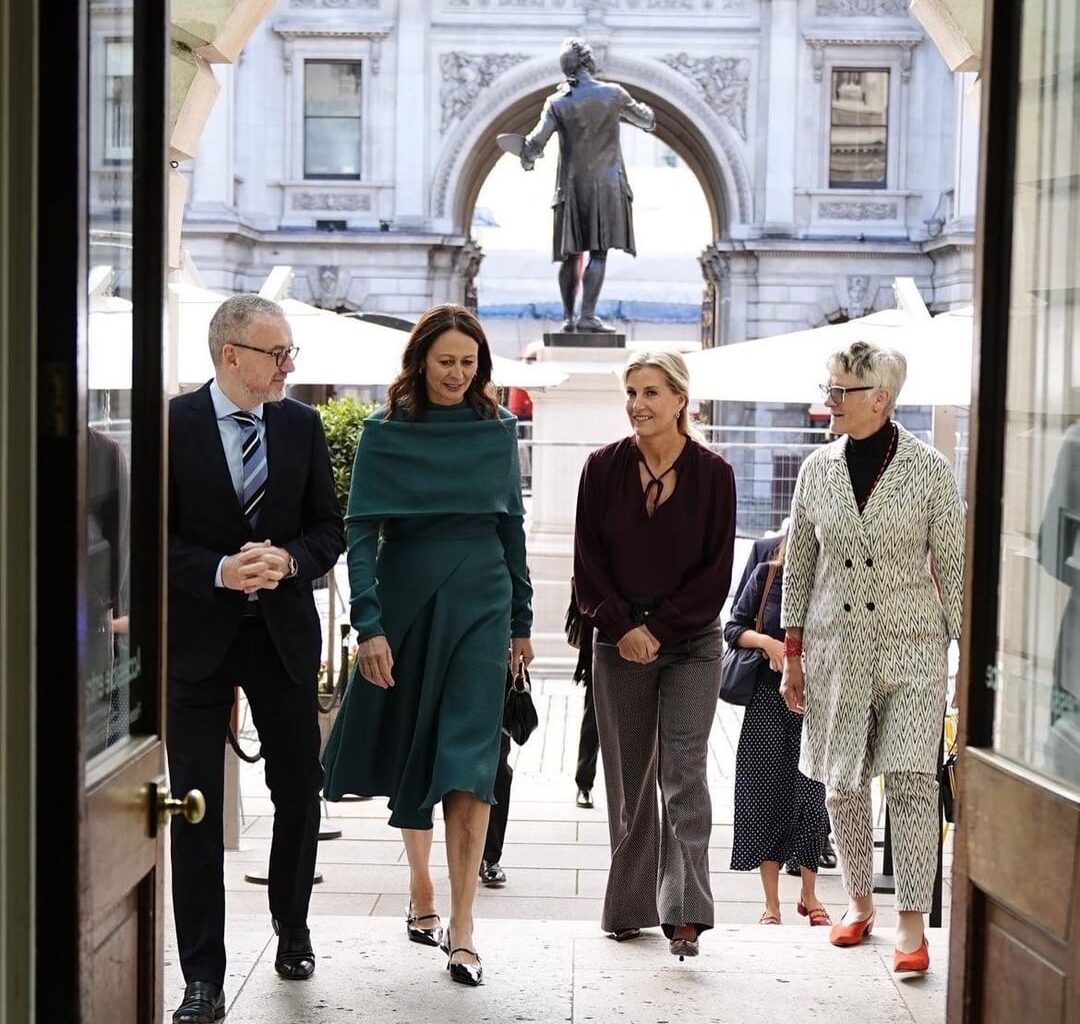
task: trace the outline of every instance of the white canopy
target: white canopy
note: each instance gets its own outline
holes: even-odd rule
[[[723,346],[687,355],[693,399],[810,404],[822,401],[818,386],[827,380],[826,361],[830,355],[859,339],[898,350],[906,356],[908,367],[907,380],[899,398],[902,405],[963,406],[970,404],[973,313],[971,306],[931,318],[914,316],[900,309],[882,311],[848,322]]]
[[[300,348],[295,371],[289,375],[289,384],[320,384],[344,386],[386,386],[398,375],[408,334],[365,320],[341,316],[288,298],[280,300],[291,328],[295,344]],[[94,390],[130,389],[132,332],[131,304],[122,300],[97,300],[90,314],[89,386]],[[207,342],[209,322],[226,295],[187,283],[169,285],[178,301],[178,323],[175,344],[179,354],[178,383],[198,385],[214,375]],[[493,356],[493,380],[498,386],[541,389],[560,385],[568,376],[549,368]]]

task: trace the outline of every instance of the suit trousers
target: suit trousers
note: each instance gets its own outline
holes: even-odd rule
[[[602,929],[611,932],[661,925],[670,938],[675,925],[694,924],[700,932],[712,927],[714,919],[708,852],[712,823],[707,776],[708,739],[714,717],[720,681],[720,633],[716,629],[660,654],[653,663],[644,665],[623,660],[615,645],[598,640],[595,646],[593,684],[600,745],[604,766],[612,856],[602,916]],[[658,815],[657,784],[661,792]]]
[[[316,682],[299,686],[284,670],[261,616],[244,618],[236,639],[219,668],[208,678],[195,683],[169,679],[167,748],[171,791],[181,795],[196,787],[206,798],[206,818],[194,826],[174,816],[170,834],[173,902],[181,967],[186,981],[207,981],[223,984],[226,969],[223,823],[224,749],[235,685],[244,688],[259,735],[267,782],[275,811],[269,867],[269,904],[272,917],[286,927],[305,927],[316,859],[322,777]]]
[[[501,862],[508,817],[510,796],[513,777],[513,771],[509,763],[511,740],[509,734],[503,729],[500,746],[499,758],[494,787],[495,805],[491,808],[486,836],[483,860],[489,864]]]
[[[592,682],[586,681],[584,685],[585,693],[583,715],[580,728],[577,764],[575,776],[575,782],[579,790],[591,791],[594,785],[599,749],[599,744]]]
[[[931,908],[936,873],[940,823],[939,786],[936,775],[916,772],[889,772],[884,775],[886,797],[891,821],[896,910],[928,913]],[[868,897],[873,891],[873,829],[870,782],[868,777],[857,790],[827,789],[826,800],[845,888],[850,896]]]

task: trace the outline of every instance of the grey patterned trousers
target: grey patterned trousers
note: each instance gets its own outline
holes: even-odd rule
[[[897,911],[930,912],[937,865],[939,814],[939,790],[936,775],[916,772],[889,772],[884,774],[886,798],[890,815]],[[853,897],[869,896],[873,890],[873,828],[869,777],[855,790],[828,789],[826,801],[832,823],[834,838],[846,891]]]
[[[711,631],[646,665],[624,661],[613,644],[596,642],[594,653],[594,699],[605,778],[612,855],[602,916],[602,929],[611,932],[662,925],[669,938],[675,924],[695,924],[701,932],[713,926],[714,912],[709,876],[708,849],[712,824],[707,775],[708,742],[720,683],[720,631]],[[660,789],[660,814],[657,805],[657,782]]]

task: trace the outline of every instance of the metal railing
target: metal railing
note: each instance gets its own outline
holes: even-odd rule
[[[805,458],[827,441],[826,431],[814,428],[800,428],[744,426],[708,426],[701,428],[709,447],[727,459],[735,472],[737,497],[736,528],[740,535],[756,537],[778,529],[789,512],[797,474]],[[523,488],[527,494],[535,492],[544,483],[534,472],[534,453],[541,448],[580,448],[583,459],[596,445],[580,442],[538,440],[532,437],[532,423],[519,423],[518,432]],[[954,471],[961,497],[965,492],[968,446],[967,432],[957,433]],[[917,438],[930,442],[929,431],[913,431]],[[568,493],[562,498],[569,503],[576,501],[576,494]]]

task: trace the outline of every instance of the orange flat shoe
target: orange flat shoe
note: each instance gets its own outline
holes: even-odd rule
[[[823,905],[809,910],[801,899],[797,905],[797,911],[801,916],[808,917],[810,926],[823,926],[832,924],[830,915]]]
[[[924,936],[921,946],[915,951],[906,953],[897,948],[894,949],[893,971],[897,973],[910,972],[926,972],[929,968],[929,961],[928,942]]]
[[[866,919],[849,923],[841,922],[832,926],[830,933],[830,941],[834,946],[847,947],[858,945],[871,933],[876,914],[876,910]]]

